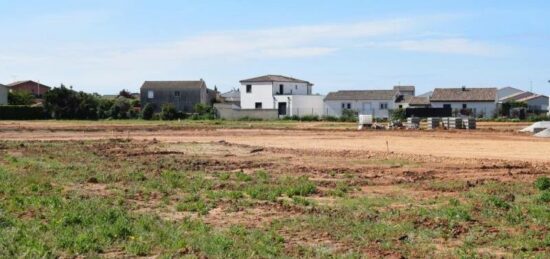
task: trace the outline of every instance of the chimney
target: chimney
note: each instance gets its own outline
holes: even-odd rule
[[[466,91],[466,86],[462,86],[462,91]]]

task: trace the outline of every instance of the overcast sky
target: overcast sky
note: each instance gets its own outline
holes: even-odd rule
[[[144,80],[196,80],[203,78],[209,86],[225,91],[237,86],[239,80],[266,74],[282,74],[310,81],[315,84],[314,92],[325,93],[340,89],[385,89],[397,84],[416,85],[418,94],[438,87],[498,87],[511,86],[523,89],[550,95],[550,1],[462,0],[383,1],[351,0],[328,1],[318,0],[249,0],[203,0],[167,1],[110,0],[22,1],[0,0],[0,83],[6,84],[16,80],[36,80],[52,86],[73,85],[75,89],[106,94],[115,93],[124,88],[137,92]]]

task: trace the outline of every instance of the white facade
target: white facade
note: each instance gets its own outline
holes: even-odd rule
[[[324,105],[323,101],[326,96],[320,95],[274,95],[277,109],[280,103],[286,103],[286,113],[282,115],[291,116],[302,116],[309,115],[324,116]]]
[[[256,103],[261,103],[261,109],[276,109],[277,105],[276,96],[297,95],[311,95],[311,86],[306,83],[271,82],[267,82],[263,83],[244,83],[240,85],[241,101],[241,109],[257,109]],[[284,90],[281,94],[280,90]]]
[[[296,115],[298,116],[313,115],[323,116],[323,102],[324,96],[318,95],[312,95],[312,84],[301,80],[297,82],[278,81],[252,82],[242,81],[239,89],[241,98],[240,99],[241,109],[279,109],[279,116],[291,116]]]
[[[331,116],[341,116],[344,109],[353,110],[360,114],[367,115],[372,115],[376,118],[389,118],[389,110],[397,108],[394,100],[325,100],[325,114]]]
[[[431,101],[431,106],[434,108],[443,108],[449,105],[453,110],[460,110],[465,108],[468,109],[472,109],[477,117],[481,116],[485,118],[490,118],[494,116],[497,108],[497,102],[437,102]]]

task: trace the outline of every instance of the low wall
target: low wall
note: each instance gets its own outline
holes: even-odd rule
[[[250,118],[268,120],[274,120],[278,119],[278,110],[274,109],[241,109],[238,106],[229,104],[215,104],[214,106],[217,112],[217,117],[228,120],[236,120],[244,118]]]

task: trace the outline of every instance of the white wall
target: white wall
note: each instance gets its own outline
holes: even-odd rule
[[[311,94],[310,89],[312,88],[308,87],[307,83],[298,83],[278,82],[274,82],[273,85],[273,95],[279,95],[280,85],[283,85],[283,95],[306,95]]]
[[[538,97],[527,101],[527,104],[529,107],[534,106],[541,107],[541,110],[548,110],[549,102],[549,98],[544,96],[540,96]]]
[[[443,108],[445,104],[450,104],[453,110],[457,109],[459,110],[463,108],[463,104],[466,104],[468,109],[474,109],[476,114],[476,116],[480,114],[483,114],[485,118],[492,118],[495,113],[495,111],[497,107],[497,103],[495,102],[433,102],[432,100],[431,105],[434,108]]]
[[[389,110],[396,108],[395,103],[391,100],[359,100],[361,101],[353,100],[328,100],[324,102],[325,104],[325,114],[332,116],[341,116],[342,112],[342,103],[351,103],[351,109],[356,111],[360,114],[370,114],[375,116],[375,118],[389,118]],[[388,103],[388,109],[380,109],[380,103]]]
[[[300,116],[311,115],[324,116],[324,101],[325,96],[319,95],[275,95],[277,108],[279,102],[287,102],[287,116],[291,116],[295,115]]]
[[[250,94],[246,92],[246,84],[240,85],[241,103],[241,109],[255,109],[255,102],[262,102],[262,109],[274,109],[273,88],[272,83],[256,83],[247,85],[252,85],[252,90]]]
[[[263,83],[244,83],[240,85],[241,105],[241,109],[255,109],[255,102],[262,102],[262,109],[277,109],[277,102],[276,97],[281,96],[286,96],[290,95],[295,96],[305,96],[311,93],[311,87],[306,83],[271,82],[267,82]],[[246,93],[246,86],[251,84],[252,88],[252,93]],[[284,95],[279,95],[280,85],[283,85]]]

